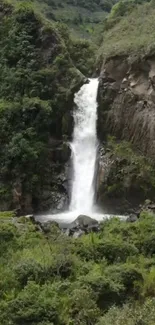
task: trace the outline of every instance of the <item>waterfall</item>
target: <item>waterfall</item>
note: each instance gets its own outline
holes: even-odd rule
[[[97,101],[96,101],[98,86],[98,79],[89,79],[89,83],[83,85],[79,91],[79,92],[75,94],[74,100],[75,106],[73,114],[74,122],[73,139],[71,143],[72,157],[72,178],[71,199],[70,203],[69,210],[58,214],[50,214],[38,216],[38,220],[48,220],[50,219],[55,220],[58,222],[62,222],[69,223],[73,221],[81,214],[85,214],[98,220],[103,220],[104,215],[97,212],[95,208],[93,209],[94,205],[95,193],[95,185],[96,163],[97,156],[98,150],[98,144],[96,128],[97,114]]]
[[[87,213],[92,212],[94,201],[95,190],[94,181],[97,153],[98,144],[96,131],[97,111],[97,101],[96,101],[98,85],[98,79],[90,79],[88,83],[83,85],[77,94],[76,94],[74,99],[75,107],[73,115],[74,119],[74,123],[73,140],[71,144],[72,154],[73,175],[72,184],[71,200],[70,207],[70,211],[75,211],[79,213]]]
[[[99,221],[113,216],[103,214],[103,212],[100,213],[98,208],[94,206],[95,192],[95,184],[96,164],[98,149],[98,144],[96,127],[97,115],[97,101],[96,101],[98,86],[98,79],[89,79],[89,83],[83,85],[77,94],[75,94],[74,100],[75,106],[73,114],[74,122],[73,139],[71,143],[72,157],[72,178],[71,199],[69,209],[69,211],[65,211],[57,214],[49,214],[36,216],[36,219],[41,221],[54,220],[60,223],[64,224],[70,223],[76,219],[80,214],[85,214]],[[120,218],[124,218],[122,215]]]

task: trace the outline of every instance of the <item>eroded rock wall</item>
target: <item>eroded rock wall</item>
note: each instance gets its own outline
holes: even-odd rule
[[[150,56],[134,60],[126,56],[119,57],[111,57],[104,63],[101,70],[98,97],[99,106],[98,109],[98,132],[101,145],[104,140],[108,149],[105,155],[101,156],[98,181],[98,202],[106,212],[115,213],[124,213],[136,208],[148,198],[152,200],[155,196],[154,179],[154,170],[153,163],[155,155],[155,56]],[[115,137],[115,146],[109,148],[107,141],[109,135]],[[109,160],[108,167],[104,161]]]
[[[105,62],[101,70],[98,98],[99,104],[99,112],[98,127],[100,139],[104,139],[109,134],[115,135],[119,139],[124,139],[134,144],[141,152],[150,157],[155,157],[155,57],[144,58],[138,61],[130,62],[130,57],[113,57]]]

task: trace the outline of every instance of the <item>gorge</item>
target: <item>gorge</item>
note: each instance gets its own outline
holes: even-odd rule
[[[155,124],[155,0],[0,0],[0,325],[155,325]]]
[[[0,207],[1,211],[10,210],[15,210],[18,215],[22,215],[34,213],[58,213],[69,206],[70,194],[68,170],[71,151],[70,147],[73,131],[73,114],[74,96],[86,81],[86,76],[99,76],[99,84],[97,97],[98,107],[97,133],[102,153],[96,187],[96,199],[103,212],[108,213],[124,214],[137,207],[147,199],[153,200],[154,194],[154,180],[155,176],[153,164],[154,146],[154,126],[152,122],[154,118],[154,66],[153,51],[148,44],[153,44],[147,34],[147,23],[151,27],[154,21],[152,17],[153,4],[133,5],[128,16],[115,20],[115,16],[119,14],[121,4],[115,6],[111,13],[103,24],[104,34],[104,47],[101,43],[98,50],[90,41],[75,39],[61,23],[43,20],[35,11],[35,2],[24,7],[15,1],[15,6],[4,2],[0,4],[2,38],[1,43],[1,85],[0,92],[2,108],[0,112],[1,123],[0,136],[2,140],[0,160],[1,171],[0,178]],[[146,24],[143,24],[143,38],[144,44],[138,43],[141,23],[144,15]],[[133,32],[129,28],[132,17],[136,26],[136,36],[133,40]],[[117,37],[124,27],[124,38],[123,45]],[[104,159],[108,168],[104,172]],[[129,42],[126,42],[128,32],[130,32]],[[146,134],[143,141],[143,134],[146,129]],[[139,20],[135,19],[138,14]]]

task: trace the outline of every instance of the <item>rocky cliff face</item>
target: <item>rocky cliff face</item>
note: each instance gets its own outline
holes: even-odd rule
[[[130,57],[115,57],[111,58],[103,65],[100,77],[99,94],[98,98],[99,100],[99,132],[101,140],[105,135],[110,134],[114,135],[119,139],[125,139],[135,145],[141,152],[150,157],[154,157],[155,153],[155,76],[155,59],[152,55],[152,57],[143,58],[137,62],[130,63]]]
[[[139,180],[137,179],[138,171],[135,173],[135,152],[138,157],[147,157],[144,165],[153,172],[152,160],[155,158],[155,57],[152,55],[134,60],[127,56],[117,56],[111,57],[104,62],[101,70],[98,97],[99,106],[98,111],[99,116],[98,123],[98,130],[100,141],[106,140],[108,135],[116,136],[116,143],[121,140],[131,145],[133,149],[128,156],[123,157],[119,155],[114,155],[114,147],[111,153],[112,164],[109,170],[109,175],[105,181],[103,176],[100,184],[99,196],[102,202],[101,198],[107,191],[107,187],[105,190],[105,184],[109,186],[113,186],[113,191],[111,187],[110,201],[113,206],[111,211],[119,206],[118,211],[122,212],[130,206],[138,204],[146,198],[155,195],[154,186],[151,182],[146,185],[146,172],[139,175]],[[131,163],[129,156],[134,157]],[[151,179],[155,176],[150,175]],[[115,201],[112,203],[112,198]],[[130,173],[129,167],[130,164]]]

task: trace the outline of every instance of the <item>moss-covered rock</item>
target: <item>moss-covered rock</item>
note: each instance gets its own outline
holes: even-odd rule
[[[140,204],[142,204],[148,198],[154,201],[155,191],[155,171],[153,162],[148,159],[136,150],[129,142],[125,141],[118,141],[113,137],[109,137],[106,147],[106,151],[105,156],[101,157],[99,170],[98,181],[98,202],[103,208],[105,212],[122,214],[131,213],[137,210]],[[109,163],[106,166],[106,161]]]

